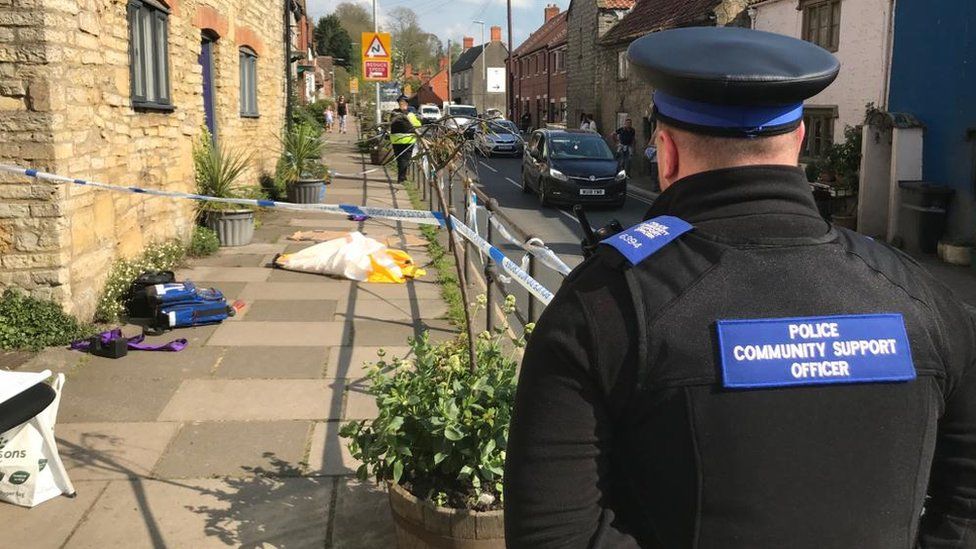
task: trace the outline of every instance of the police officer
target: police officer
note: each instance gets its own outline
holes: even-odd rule
[[[653,84],[659,171],[663,192],[640,224],[605,240],[594,255],[569,276],[532,334],[523,362],[507,452],[505,487],[506,536],[510,547],[833,548],[976,547],[976,330],[972,313],[909,257],[863,235],[830,226],[820,217],[797,159],[803,138],[802,102],[830,85],[840,69],[835,57],[812,44],[783,36],[736,28],[688,28],[651,34],[634,42],[628,51],[632,65]]]
[[[412,151],[417,139],[416,128],[421,126],[421,122],[413,110],[409,107],[407,95],[400,95],[398,99],[398,109],[393,111],[391,120],[390,139],[397,166],[397,183],[403,183],[406,179],[410,161],[412,157]]]

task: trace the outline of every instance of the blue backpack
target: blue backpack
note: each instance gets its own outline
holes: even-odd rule
[[[197,288],[192,282],[158,284],[147,288],[147,297],[154,308],[153,327],[159,331],[176,328],[218,323],[235,314],[235,310],[227,304],[226,299],[220,291],[215,289]]]

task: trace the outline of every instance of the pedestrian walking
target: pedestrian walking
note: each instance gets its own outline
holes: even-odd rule
[[[525,133],[529,133],[531,126],[531,116],[529,112],[525,112],[521,117],[521,130]]]
[[[827,88],[841,69],[835,57],[814,44],[782,35],[731,27],[691,27],[647,34],[629,46],[630,67],[652,84],[661,193],[640,224],[604,240],[595,253],[568,277],[532,332],[522,365],[508,443],[504,481],[506,534],[508,547],[886,549],[973,547],[976,536],[976,319],[973,312],[914,261],[880,241],[829,224],[820,216],[798,158],[804,139],[803,102]]]
[[[409,106],[407,96],[401,95],[398,99],[398,109],[394,110],[391,117],[390,139],[397,166],[397,182],[402,183],[406,180],[410,161],[417,137],[416,128],[421,127],[421,121]]]
[[[331,105],[326,107],[324,114],[325,122],[325,127],[326,131],[331,133],[333,129],[335,114],[333,110]]]
[[[624,125],[616,129],[613,135],[613,138],[616,144],[618,161],[622,169],[628,169],[633,152],[636,139],[636,131],[633,127],[632,119],[628,117],[624,120]]]
[[[583,120],[579,129],[597,132],[597,126],[595,122],[592,114],[584,114],[582,120]]]
[[[337,101],[336,108],[336,113],[338,118],[339,130],[340,133],[347,133],[347,127],[348,105],[344,96],[340,95]]]

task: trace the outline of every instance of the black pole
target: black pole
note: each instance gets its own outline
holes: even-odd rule
[[[491,332],[493,328],[492,304],[494,277],[494,263],[491,259],[490,253],[486,257],[485,269],[486,301],[486,330]],[[487,225],[486,238],[488,243],[493,245],[493,232],[492,225],[489,218]]]

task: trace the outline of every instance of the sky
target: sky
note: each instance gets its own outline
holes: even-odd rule
[[[384,21],[384,13],[395,7],[405,6],[416,12],[422,27],[429,32],[435,33],[445,45],[448,39],[459,43],[464,35],[475,37],[475,44],[481,43],[481,25],[472,23],[476,19],[485,21],[485,38],[490,41],[490,27],[496,25],[502,28],[503,42],[507,40],[506,0],[376,0],[381,29]],[[513,47],[517,48],[527,37],[543,23],[545,5],[554,3],[564,11],[568,6],[570,0],[512,0]],[[342,0],[307,0],[309,12],[315,20],[330,13]],[[346,0],[362,4],[370,13],[372,9],[371,0]]]

